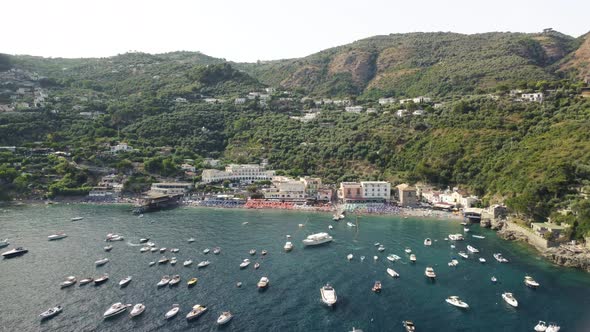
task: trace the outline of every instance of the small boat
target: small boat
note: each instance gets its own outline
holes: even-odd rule
[[[453,267],[457,266],[458,265],[458,261],[456,264],[454,261],[450,261],[449,263],[448,261],[448,266]]]
[[[250,264],[250,260],[248,259],[244,259],[242,263],[240,263],[240,268],[242,268],[242,269],[246,267]]]
[[[432,244],[432,240],[430,238],[426,238],[424,241],[424,245],[427,246],[431,246]]]
[[[181,279],[180,275],[174,275],[170,281],[168,285],[171,287],[176,286],[179,282],[180,284]]]
[[[94,278],[90,277],[86,277],[88,278],[81,279],[79,282],[79,286],[81,286],[85,285],[94,281]]]
[[[207,248],[203,250],[203,254],[207,254],[211,251],[209,250],[211,249]]]
[[[365,332],[361,329],[356,329],[354,326],[350,332]]]
[[[457,247],[453,244],[451,244],[450,247],[451,248],[453,249]]]
[[[266,250],[262,250],[261,253],[261,255],[264,255],[262,256],[267,255],[268,251]]]
[[[108,263],[109,261],[109,259],[108,258],[105,258],[95,261],[95,265],[98,266],[102,266]]]
[[[518,302],[512,293],[507,292],[502,294],[502,298],[510,305],[514,307],[518,307]]]
[[[113,234],[109,233],[106,238],[105,240],[106,242],[117,241],[123,241],[124,239],[125,238],[117,234]]]
[[[198,280],[198,278],[194,277],[187,281],[188,288],[189,287],[191,287],[197,284]]]
[[[246,225],[250,222],[245,221],[247,222],[243,222],[242,225]]]
[[[473,253],[479,253],[479,250],[470,245],[468,245],[467,247],[467,251],[468,250]]]
[[[109,252],[113,249],[113,246],[111,245],[107,245],[109,246],[105,246],[104,249],[103,247],[104,251]]]
[[[3,248],[9,245],[10,244],[8,239],[3,239],[5,240],[0,241],[0,248]]]
[[[498,262],[503,263],[507,263],[509,262],[508,259],[504,258],[501,253],[494,253],[493,256]]]
[[[171,248],[170,251],[172,253],[178,253],[180,249],[176,248]]]
[[[122,313],[127,310],[127,308],[132,305],[125,305],[121,303],[116,303],[112,305],[111,305],[107,311],[103,314],[103,318],[107,318],[115,316]]]
[[[550,323],[546,330],[546,332],[558,332],[560,330],[560,326],[556,325],[557,324]]]
[[[165,319],[170,319],[176,316],[178,313],[180,309],[180,308],[178,304],[173,304],[171,309],[165,314]]]
[[[387,259],[392,262],[394,262],[401,259],[402,258],[398,256],[393,254],[391,254],[387,256]]]
[[[361,256],[360,259],[362,263],[365,259],[365,256]]]
[[[524,282],[526,286],[535,289],[533,288],[537,288],[541,285],[531,277],[529,276],[525,276],[524,281]]]
[[[133,317],[139,316],[141,314],[145,311],[145,305],[144,305],[140,303],[135,305],[130,313],[130,316]]]
[[[339,215],[339,217],[340,219],[344,219],[345,217],[345,216],[343,213]]]
[[[146,245],[150,247],[155,247],[155,243],[150,241],[151,242],[147,242]]]
[[[312,246],[319,245],[333,241],[333,237],[329,235],[330,234],[323,232],[318,233],[309,235],[306,239],[302,240],[303,244],[306,246]]]
[[[537,325],[534,328],[535,331],[540,332],[544,332],[548,329],[547,328],[546,322],[542,321],[539,321]]]
[[[395,278],[399,277],[399,273],[398,273],[394,270],[390,268],[387,268],[387,274],[393,278]]]
[[[465,309],[469,308],[469,305],[461,300],[458,296],[449,296],[445,301],[450,304],[457,307]]]
[[[378,260],[378,256],[375,256],[373,257],[375,262],[376,261]]]
[[[76,277],[74,276],[70,276],[68,277],[67,277],[65,281],[64,281],[60,284],[60,288],[65,288],[74,285],[77,281]]]
[[[170,260],[170,264],[173,265],[175,265],[177,263],[177,259],[176,257],[172,257]]]
[[[286,237],[288,239],[292,238],[291,237],[291,235],[287,234]]]
[[[410,257],[410,261],[412,262],[416,262],[417,259],[415,254],[411,254]]]
[[[479,262],[483,264],[486,263],[486,259],[482,257],[480,257],[479,260]]]
[[[145,243],[149,241],[149,238],[141,238],[139,241],[140,245],[141,244]]]
[[[416,330],[415,327],[414,323],[411,321],[402,321],[403,325],[406,330],[406,332],[414,332]]]
[[[227,312],[224,312],[218,317],[217,322],[218,325],[223,325],[229,322],[233,317],[233,316],[230,311],[225,311]]]
[[[192,310],[187,314],[186,318],[187,320],[191,320],[195,319],[199,317],[206,311],[207,311],[207,307],[198,304],[194,306],[193,306]]]
[[[448,237],[449,240],[454,241],[460,241],[464,240],[464,238],[462,234],[450,234]]]
[[[168,285],[171,279],[168,275],[166,275],[162,277],[162,278],[157,284],[158,287],[162,287]]]
[[[327,227],[331,230],[334,228],[332,227],[334,226],[330,225]]]
[[[119,282],[119,286],[121,287],[125,287],[126,286],[132,281],[132,277],[131,276],[127,276],[127,277],[123,279]]]
[[[70,221],[77,221],[85,219],[82,217],[74,217],[70,219],[72,220]]]
[[[286,242],[284,246],[284,250],[287,252],[291,251],[293,248],[293,244],[290,242]]]
[[[494,275],[493,277],[492,275],[491,280],[492,283],[496,283],[497,281],[497,279]]]
[[[158,250],[158,248],[154,247],[153,247],[149,250],[152,252],[157,252]]]
[[[1,254],[4,258],[11,258],[23,255],[28,252],[28,250],[22,247],[17,247],[17,248],[7,251]]]
[[[381,292],[382,286],[380,281],[376,281],[373,286],[372,291],[377,293]]]
[[[465,259],[468,259],[469,258],[468,254],[463,251],[459,251],[458,255]]]
[[[466,227],[464,227],[464,232],[469,232],[470,229]]]
[[[165,264],[169,262],[169,259],[166,257],[162,257],[162,258],[158,260],[158,264]]]
[[[473,238],[484,239],[485,239],[485,236],[477,235],[472,235]]]
[[[425,270],[425,276],[431,279],[435,279],[436,277],[436,275],[433,268],[431,267],[427,267]]]
[[[374,243],[375,248],[376,247],[379,247],[381,244],[378,242]]]
[[[57,306],[52,308],[51,308],[40,314],[39,316],[41,319],[42,320],[48,319],[57,315],[62,312],[63,308],[61,306]]]
[[[195,239],[194,238],[190,238],[187,240],[189,244],[190,243],[191,243],[195,241]]]
[[[467,224],[467,222],[462,222],[459,224],[466,226]]]
[[[210,261],[206,260],[207,261],[202,261],[199,263],[198,263],[197,267],[200,268],[208,266],[210,263]]]
[[[48,236],[48,240],[50,241],[62,239],[67,237],[67,235],[66,234],[62,232],[58,232],[58,233]]]
[[[413,251],[409,248],[406,248],[405,251],[408,255],[409,254]]]
[[[298,224],[298,227],[303,228],[304,226],[304,224]]]
[[[164,247],[159,249],[160,253],[164,253],[167,249],[168,248]]]
[[[266,277],[262,277],[257,284],[257,287],[260,288],[265,288],[267,287],[269,283],[269,279]]]
[[[257,261],[254,265],[254,269],[258,269],[260,266],[260,265]]]
[[[240,288],[242,286],[242,282],[237,282],[236,285],[236,287]]]
[[[187,267],[191,265],[193,262],[192,260],[186,260],[185,262],[184,260],[183,266]]]
[[[383,252],[385,249],[386,248],[382,245],[380,245],[377,250],[380,252]]]
[[[250,255],[255,255],[256,254],[256,250],[255,249],[251,249],[249,252]]]
[[[352,227],[356,227],[356,225],[351,222],[347,222],[347,226]]]
[[[349,261],[353,259],[354,255],[353,257],[353,254],[349,254],[348,253],[347,258]]]
[[[332,220],[335,221],[339,221],[340,220],[339,215],[335,215],[337,214],[333,215],[333,216]]]
[[[221,248],[220,247],[216,247],[213,249],[213,253],[217,255],[218,254],[221,252]]]
[[[327,284],[321,288],[320,289],[321,296],[322,302],[329,306],[331,306],[335,304],[337,300],[337,296],[335,290],[330,284]]]
[[[149,251],[151,249],[148,247],[142,247],[140,250],[140,252],[143,252],[141,253]]]
[[[103,274],[102,276],[94,279],[94,283],[95,285],[99,285],[107,281],[108,281],[109,277],[108,274]]]
[[[150,267],[155,265],[157,263],[155,261],[151,261],[150,263],[149,261],[149,265]]]

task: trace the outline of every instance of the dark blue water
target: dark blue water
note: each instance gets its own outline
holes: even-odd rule
[[[12,244],[4,251],[17,245],[26,247],[31,251],[20,258],[0,260],[0,331],[186,331],[349,331],[354,326],[365,331],[402,331],[401,320],[412,319],[420,331],[531,331],[538,320],[559,322],[563,331],[590,331],[590,275],[578,271],[556,267],[539,258],[537,253],[521,245],[501,240],[491,231],[473,227],[472,233],[484,235],[485,239],[468,238],[453,250],[444,239],[448,234],[462,232],[462,227],[457,221],[410,219],[391,217],[361,217],[359,230],[349,228],[345,222],[333,223],[329,214],[271,211],[183,209],[147,214],[142,218],[131,215],[127,206],[54,205],[10,207],[0,211],[0,238],[8,237]],[[159,247],[180,248],[180,253],[165,255],[178,257],[179,264],[149,267],[148,263],[161,257],[159,253],[139,253],[138,239],[148,235]],[[102,313],[114,302],[143,303],[148,307],[142,316],[131,320],[126,313],[109,320],[102,320]],[[98,276],[106,271],[112,278],[101,286],[86,285],[60,289],[59,284],[66,276]],[[300,242],[307,234],[327,230],[330,223],[336,227],[331,232],[336,241],[323,247],[304,248]],[[461,260],[457,268],[448,267],[447,262],[468,244],[475,246],[487,260],[487,264],[480,264],[476,258]],[[332,309],[321,305],[319,288],[329,281],[338,293],[338,304]],[[178,287],[157,289],[156,284],[164,274],[181,274],[183,283]],[[65,307],[62,314],[44,323],[39,323],[38,314],[57,303]],[[208,305],[209,311],[193,323],[183,318],[194,304]],[[443,302],[450,295],[459,295],[472,307],[464,312]],[[111,232],[123,235],[126,241],[112,243],[114,248],[109,254],[103,251],[105,235]],[[513,291],[520,304],[515,310],[504,303],[500,297],[503,291]],[[226,327],[218,327],[214,321],[225,310],[233,311],[235,317]],[[261,269],[240,270],[238,265],[245,257],[261,263]],[[531,274],[542,286],[536,290],[527,289],[523,283],[524,274]],[[167,322],[163,316],[173,303],[181,304],[181,313]],[[256,284],[262,275],[270,278],[270,287],[264,292],[257,291]],[[59,241],[47,242],[47,236],[57,231],[65,231],[70,237]],[[438,276],[434,284],[424,277],[425,266],[433,266]],[[418,258],[417,264],[408,264],[404,247],[411,247]],[[497,263],[491,255],[500,250],[510,261],[509,265]],[[251,257],[247,252],[252,248],[269,250],[267,257]],[[288,254],[282,250],[288,233],[296,248]],[[127,288],[119,289],[118,281],[130,274],[134,279]],[[383,289],[380,295],[371,291],[374,280],[382,280]],[[112,260],[106,266],[95,268],[94,261],[105,256]],[[401,262],[391,263],[384,258],[391,252],[403,257]],[[391,280],[384,270],[391,266],[402,276]],[[202,249],[222,247],[221,255],[203,254]],[[192,276],[200,278],[196,287],[188,289],[185,282]],[[197,269],[196,263],[209,258],[211,265],[204,269]],[[388,250],[379,254],[373,242],[383,243]],[[182,267],[182,262],[190,257],[195,262],[191,268]],[[435,240],[431,248],[422,246],[426,236]],[[498,276],[500,283],[494,286],[489,280],[492,275]],[[83,216],[85,220],[70,222],[73,216]],[[348,252],[356,256],[351,263],[346,258]],[[191,244],[186,242],[190,236],[197,240]],[[237,281],[243,282],[242,289],[235,286]],[[367,257],[362,264],[358,258],[362,255]],[[379,261],[373,263],[373,255],[379,256]]]

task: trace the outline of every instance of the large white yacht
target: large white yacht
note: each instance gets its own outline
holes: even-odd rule
[[[248,259],[244,259],[242,263],[240,264],[240,268],[244,268],[248,266],[250,264],[250,260]]]
[[[325,243],[333,241],[333,237],[329,235],[330,234],[324,232],[320,232],[320,233],[313,234],[308,236],[307,238],[303,240],[303,245],[308,246],[319,245]]]
[[[335,291],[333,287],[329,284],[324,285],[320,290],[321,294],[322,302],[329,306],[331,306],[335,304],[337,300],[337,296]]]
[[[531,288],[536,288],[540,286],[540,284],[531,277],[529,276],[525,276],[524,281],[525,285]]]
[[[512,293],[507,292],[502,294],[502,298],[510,305],[514,307],[518,307],[518,302]]]
[[[104,312],[103,317],[104,318],[108,318],[120,314],[125,311],[126,311],[129,305],[126,305],[119,302],[120,303],[114,303],[114,304],[110,306],[108,310]]]
[[[58,232],[58,233],[48,236],[48,240],[51,241],[66,238],[64,237],[68,237],[67,236],[66,234],[62,232]]]

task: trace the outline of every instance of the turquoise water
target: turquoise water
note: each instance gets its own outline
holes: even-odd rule
[[[416,323],[418,331],[531,331],[538,320],[554,321],[562,325],[562,331],[590,331],[590,275],[578,271],[556,267],[539,258],[538,254],[522,245],[501,240],[491,231],[472,226],[472,233],[484,235],[485,239],[468,238],[452,250],[444,239],[448,234],[462,232],[462,226],[456,221],[442,220],[404,219],[396,217],[361,217],[359,230],[348,227],[345,222],[333,223],[329,214],[276,211],[197,209],[184,208],[149,214],[141,218],[132,215],[128,206],[56,205],[5,207],[0,213],[0,238],[8,237],[12,245],[2,251],[18,246],[29,248],[29,253],[19,258],[0,260],[0,331],[214,331],[350,331],[353,326],[368,331],[402,331],[401,320],[410,319]],[[139,253],[138,238],[149,236],[158,247],[181,248],[179,253],[165,255],[178,257],[177,266],[164,265],[149,267],[148,263],[161,258],[159,253]],[[143,303],[148,307],[142,316],[131,320],[126,313],[107,321],[102,319],[103,312],[114,302]],[[96,277],[105,272],[112,278],[101,286],[86,285],[60,289],[59,283],[68,275]],[[328,230],[328,224],[334,224],[334,242],[320,247],[304,248],[301,242],[307,234]],[[487,264],[481,264],[473,257],[452,268],[446,264],[460,250],[465,250],[467,243],[475,246],[487,260]],[[339,300],[334,308],[322,306],[319,288],[328,282],[335,286]],[[183,280],[179,287],[157,289],[156,284],[164,274],[180,274]],[[37,317],[39,313],[57,304],[64,306],[64,313],[42,324]],[[206,305],[210,310],[196,321],[188,323],[184,317],[195,303]],[[109,253],[103,252],[105,234],[112,232],[124,235],[125,241],[112,243],[115,248]],[[472,307],[464,312],[443,302],[450,294],[459,296]],[[503,291],[513,291],[520,304],[515,310],[504,303],[500,297]],[[227,325],[219,328],[214,321],[225,310],[233,311],[235,318]],[[239,270],[239,264],[245,257],[261,263],[260,269]],[[524,274],[531,274],[542,286],[536,290],[527,289],[523,283]],[[181,312],[173,320],[165,321],[163,315],[175,303],[181,304]],[[256,284],[262,275],[270,278],[270,286],[265,292],[257,291]],[[436,283],[425,280],[424,268],[432,265],[437,273]],[[69,236],[63,240],[48,242],[46,236],[64,230]],[[509,265],[497,263],[491,255],[500,250],[510,261]],[[411,247],[418,259],[416,264],[408,264],[404,247]],[[288,254],[282,250],[288,233],[296,248]],[[252,248],[269,250],[269,255],[252,257],[247,252]],[[120,289],[117,282],[128,275],[134,276],[129,287]],[[223,249],[220,255],[203,255],[202,250],[217,246]],[[383,281],[382,294],[375,294],[370,290],[375,280]],[[112,260],[103,267],[94,267],[94,261],[105,256]],[[402,276],[392,280],[384,271],[391,266]],[[192,276],[200,278],[196,287],[188,289],[185,282]],[[391,253],[401,256],[402,262],[391,263],[384,258]],[[206,269],[197,269],[196,264],[208,258],[212,263]],[[182,262],[190,257],[195,262],[191,268],[182,267]],[[373,242],[385,244],[386,252],[378,253]],[[435,241],[431,247],[425,247],[422,242],[428,236]],[[499,278],[499,284],[493,285],[489,280],[493,274]],[[351,252],[356,257],[350,263],[345,257]],[[70,217],[83,216],[84,220],[71,222]],[[190,236],[197,240],[191,244],[186,242]],[[235,286],[238,280],[244,284],[240,289]],[[363,263],[358,259],[361,255],[367,256]],[[379,256],[379,261],[373,263],[373,255]]]

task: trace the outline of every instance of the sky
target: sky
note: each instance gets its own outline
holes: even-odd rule
[[[338,0],[160,0],[7,0],[0,7],[0,53],[35,55],[49,57],[105,57],[132,51],[159,53],[182,50],[199,51],[208,55],[234,61],[249,62],[306,56],[330,47],[346,44],[362,38],[390,33],[448,31],[471,34],[492,31],[537,32],[549,27],[566,34],[576,37],[590,31],[590,0],[523,0],[497,0],[493,1],[479,0]]]

